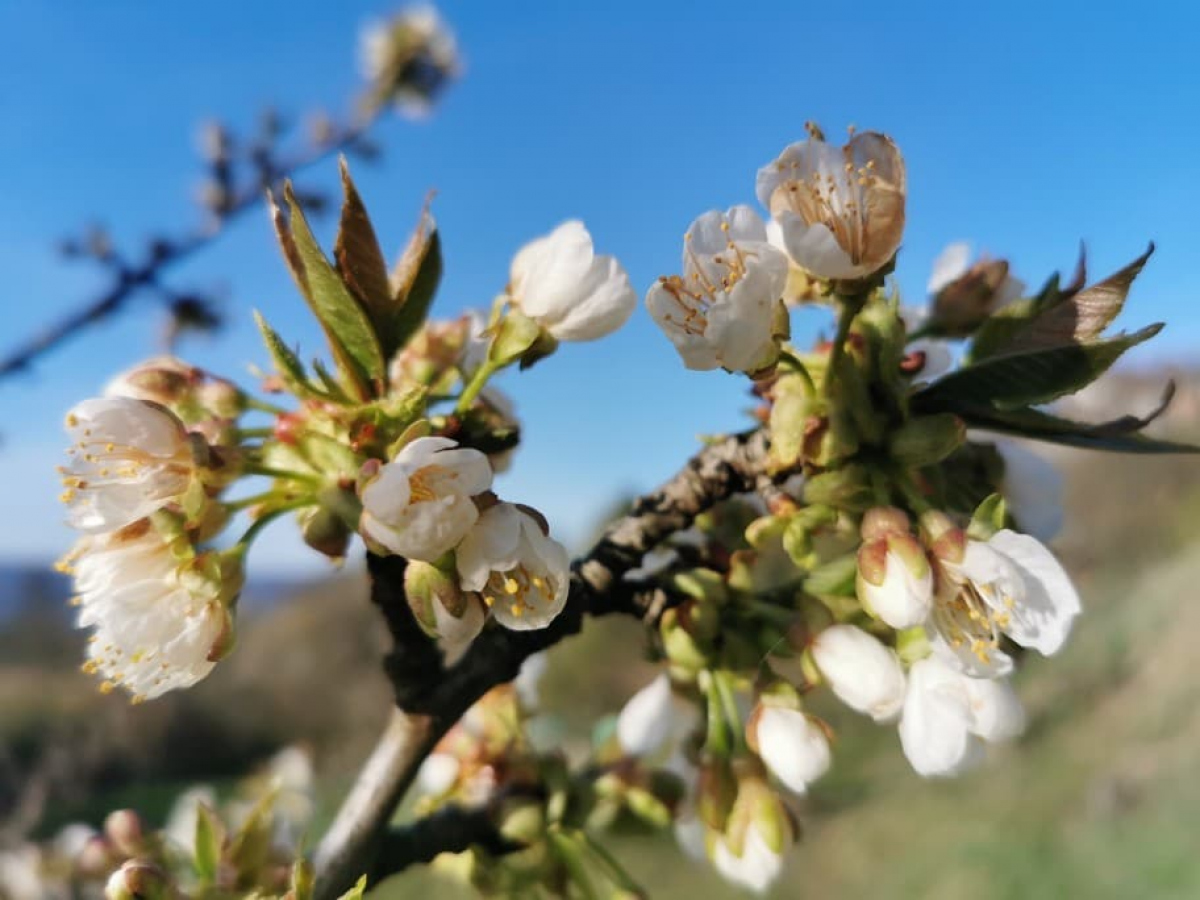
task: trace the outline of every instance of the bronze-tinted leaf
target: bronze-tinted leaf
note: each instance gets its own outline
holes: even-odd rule
[[[1131,285],[1155,249],[1152,242],[1145,253],[1113,275],[1094,285],[1078,290],[1067,289],[1062,299],[1045,309],[1022,329],[1005,351],[1009,352],[1055,346],[1073,342],[1085,343],[1098,338],[1124,307]]]
[[[335,240],[334,255],[338,270],[346,284],[355,295],[373,321],[379,326],[391,313],[392,299],[386,263],[368,213],[352,180],[346,160],[342,156],[340,163],[343,198],[338,232]]]
[[[393,311],[386,329],[381,329],[385,346],[392,348],[392,352],[404,346],[420,328],[426,317],[440,281],[442,270],[442,261],[439,233],[427,200],[415,230],[391,275],[391,286],[393,301]]]

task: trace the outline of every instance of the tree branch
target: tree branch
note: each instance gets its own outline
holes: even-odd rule
[[[144,262],[134,263],[118,260],[111,265],[111,285],[95,298],[79,306],[8,352],[0,361],[0,380],[26,369],[38,358],[84,329],[117,313],[143,289],[159,287],[159,279],[165,271],[188,258],[214,241],[222,234],[230,221],[261,203],[266,190],[292,175],[360,142],[377,117],[379,108],[372,113],[340,129],[312,147],[286,160],[267,158],[259,161],[255,181],[247,185],[223,203],[215,220],[207,225],[198,226],[187,235],[173,240],[158,240],[151,243]]]
[[[405,561],[397,557],[369,557],[373,602],[379,606],[396,645],[384,664],[396,692],[397,712],[316,852],[316,900],[331,900],[352,885],[363,872],[399,871],[398,862],[380,862],[380,852],[397,853],[396,842],[383,840],[390,819],[425,757],[450,727],[491,688],[515,679],[524,660],[581,630],[585,617],[619,613],[653,620],[663,609],[661,593],[626,581],[625,574],[640,565],[643,556],[669,536],[690,526],[697,515],[735,494],[765,488],[776,480],[767,470],[767,433],[758,430],[717,440],[690,459],[680,471],[657,490],[638,499],[628,514],[612,524],[588,554],[574,564],[569,598],[563,612],[545,629],[524,632],[491,627],[483,632],[456,666],[445,670],[436,647],[417,626],[405,598],[403,580]],[[412,862],[420,855],[411,849],[405,852]]]

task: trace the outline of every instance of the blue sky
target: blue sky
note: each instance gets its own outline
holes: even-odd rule
[[[386,245],[399,250],[427,189],[433,187],[448,260],[438,313],[486,304],[504,283],[512,251],[569,216],[585,219],[601,251],[618,254],[640,290],[677,265],[682,232],[701,211],[753,200],[754,173],[816,118],[834,136],[850,124],[890,132],[907,156],[910,219],[897,275],[910,301],[920,300],[931,260],[945,243],[960,238],[1013,261],[1017,274],[1032,283],[1072,265],[1079,240],[1086,240],[1096,276],[1125,264],[1153,237],[1160,249],[1135,291],[1127,325],[1165,318],[1171,327],[1136,360],[1190,359],[1200,330],[1195,241],[1199,77],[1193,56],[1200,7],[1185,3],[1037,4],[617,2],[598,4],[444,3],[467,58],[467,73],[428,122],[387,121],[377,132],[387,157],[354,171]],[[189,4],[63,1],[0,5],[0,271],[4,271],[0,340],[5,346],[96,291],[100,277],[86,266],[65,264],[51,251],[55,238],[90,221],[103,220],[122,243],[193,221],[196,122],[214,113],[247,128],[264,102],[298,114],[318,106],[340,109],[357,88],[355,45],[360,26],[395,7],[385,3],[212,2]],[[526,442],[503,492],[545,509],[564,536],[578,537],[614,492],[653,486],[694,450],[696,435],[737,427],[747,403],[742,382],[723,373],[687,373],[641,308],[624,331],[604,342],[566,347],[551,362],[504,380],[526,422]],[[62,448],[61,413],[112,373],[154,350],[159,313],[146,299],[125,316],[76,340],[21,377],[0,382],[0,470],[5,478],[0,558],[43,559],[66,546],[53,469]],[[170,278],[173,285],[226,291],[229,330],[182,347],[189,360],[233,376],[264,360],[248,314],[255,307],[310,354],[320,345],[280,261],[264,214],[255,213]],[[255,561],[264,569],[294,569],[299,556],[282,527]],[[332,163],[306,175],[308,184],[334,184]],[[811,315],[798,322],[800,340],[820,325]]]

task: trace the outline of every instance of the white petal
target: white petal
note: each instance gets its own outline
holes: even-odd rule
[[[617,739],[625,754],[637,757],[651,756],[662,750],[671,732],[672,694],[669,677],[662,673],[640,690],[625,704],[617,719]]]
[[[991,538],[988,544],[1006,556],[1018,570],[1025,583],[1025,597],[1012,611],[1012,621],[1007,633],[1021,645],[1035,649],[1044,655],[1052,655],[1060,649],[1068,636],[1074,619],[1082,610],[1079,597],[1067,573],[1050,551],[1034,538],[1004,529]]]
[[[513,298],[527,316],[538,320],[559,321],[580,298],[580,287],[592,266],[594,255],[592,239],[583,223],[577,220],[571,220],[559,226],[550,235],[532,242],[519,251],[512,264],[511,277]]]
[[[734,855],[723,838],[716,841],[713,850],[713,863],[718,872],[729,881],[760,894],[764,893],[781,874],[783,866],[783,856],[772,850],[755,824],[748,826],[743,844],[743,851],[740,857]]]
[[[679,352],[687,368],[694,370],[709,370],[718,368],[721,364],[715,347],[701,334],[692,333],[684,329],[679,323],[681,311],[677,300],[661,281],[656,281],[649,290],[646,297],[646,306],[652,317],[663,330]]]
[[[546,327],[555,338],[566,341],[587,341],[601,338],[619,329],[629,318],[637,302],[637,296],[624,269],[613,256],[597,256],[581,288],[581,297],[557,322],[546,323]]]
[[[785,211],[776,216],[788,254],[796,264],[818,277],[830,279],[849,279],[863,274],[861,267],[856,265],[848,254],[838,243],[832,231],[822,223],[807,224],[802,217],[789,211]]]
[[[800,710],[767,706],[762,709],[755,723],[755,733],[760,758],[774,776],[790,790],[798,794],[805,793],[808,784],[822,776],[829,768],[831,757],[828,741],[823,730],[815,724]]]
[[[864,602],[877,617],[890,626],[899,630],[922,624],[928,617],[933,602],[933,572],[928,566],[923,577],[916,578],[896,553],[889,551],[886,556],[884,582],[877,586],[864,579],[860,579],[860,585],[865,595]]]
[[[1023,707],[1010,682],[1006,679],[987,679],[965,678],[965,685],[972,718],[970,731],[987,741],[994,742],[1010,739],[1020,735],[1024,730],[1026,720]]]
[[[963,676],[933,656],[914,663],[909,673],[908,690],[899,727],[899,732],[904,753],[917,773],[925,777],[943,777],[957,774],[970,764],[978,750],[970,733],[971,709]]]
[[[905,698],[905,677],[895,652],[870,635],[855,626],[840,624],[827,628],[816,636],[812,649],[814,660],[834,692],[844,703],[857,711],[870,715],[876,721],[888,721],[899,713]]]

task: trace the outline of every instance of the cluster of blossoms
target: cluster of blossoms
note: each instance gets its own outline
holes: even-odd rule
[[[768,218],[746,205],[702,214],[686,232],[681,273],[654,281],[644,303],[689,368],[747,374],[768,450],[751,492],[701,510],[689,530],[666,537],[633,570],[610,573],[655,596],[649,637],[663,672],[602,729],[582,766],[530,740],[528,685],[493,689],[441,742],[422,770],[426,812],[448,804],[469,807],[496,825],[495,839],[457,856],[457,870],[484,893],[562,892],[597,869],[617,892],[640,893],[594,834],[623,824],[675,829],[685,850],[735,882],[762,891],[778,876],[797,832],[798,801],[831,766],[835,716],[821,708],[831,698],[882,725],[896,723],[902,750],[920,776],[953,776],[979,761],[984,745],[1018,736],[1026,720],[1010,680],[1025,649],[1050,657],[1062,647],[1081,608],[1076,589],[1044,543],[1059,523],[1045,464],[1008,439],[1013,435],[1110,450],[1180,450],[1139,434],[1149,420],[1130,416],[1093,426],[1054,416],[1045,405],[1086,385],[1158,328],[1106,336],[1145,257],[1098,284],[1050,282],[1028,298],[1002,260],[969,261],[961,245],[937,262],[926,311],[903,310],[889,276],[904,231],[905,162],[889,137],[866,131],[836,148],[815,128],[757,173],[756,194]],[[519,249],[491,310],[442,321],[427,317],[441,271],[440,238],[428,211],[390,273],[363,205],[343,165],[344,204],[332,262],[317,243],[290,189],[272,212],[285,261],[327,338],[335,368],[306,364],[259,318],[274,370],[262,387],[293,401],[268,402],[173,360],[151,361],[68,415],[76,446],[64,477],[71,522],[85,533],[66,564],[76,576],[82,624],[95,630],[87,667],[142,699],[197,682],[231,647],[245,550],[268,521],[293,514],[309,547],[340,560],[356,534],[373,554],[404,558],[404,589],[415,621],[442,649],[444,666],[454,667],[484,629],[545,629],[569,601],[572,580],[566,552],[539,511],[495,495],[492,476],[509,465],[521,431],[510,401],[489,382],[501,370],[538,364],[565,342],[599,340],[624,325],[638,302],[624,269],[574,220]],[[804,303],[832,308],[835,334],[806,351],[790,343],[790,310]],[[219,550],[218,534],[245,514],[252,520],[239,540]],[[230,499],[242,478],[266,479],[261,490]]]
[[[389,275],[349,175],[344,169],[346,203],[333,264],[317,246],[293,197],[272,212],[296,283],[325,325],[340,373],[309,376],[275,332],[260,322],[277,370],[263,383],[267,393],[289,392],[301,403],[293,409],[275,405],[173,358],[151,359],[112,381],[102,397],[85,400],[67,414],[71,461],[61,469],[70,523],[85,534],[59,566],[75,577],[80,626],[94,629],[85,670],[103,675],[102,690],[124,687],[139,701],[197,683],[233,647],[236,604],[246,551],[266,522],[293,512],[309,546],[336,560],[344,557],[351,535],[359,533],[372,553],[405,557],[408,594],[418,623],[442,643],[448,662],[454,662],[489,622],[515,630],[544,628],[561,612],[569,592],[569,557],[537,509],[501,500],[492,490],[493,473],[507,465],[520,435],[510,402],[487,381],[506,366],[531,363],[553,352],[559,341],[593,340],[621,327],[637,303],[626,274],[612,257],[596,254],[585,226],[573,220],[521,249],[488,318],[478,312],[449,321],[425,320],[440,266],[439,237],[427,214],[395,272]],[[252,522],[240,539],[220,550],[221,534],[247,512]],[[267,479],[266,490],[230,498],[231,489],[249,478]]]
[[[372,89],[365,100],[370,108],[392,103],[401,113],[416,117],[426,116],[447,86],[461,74],[462,63],[456,39],[434,6],[416,5],[403,9],[389,20],[372,23],[363,31],[360,52],[362,73]]]

